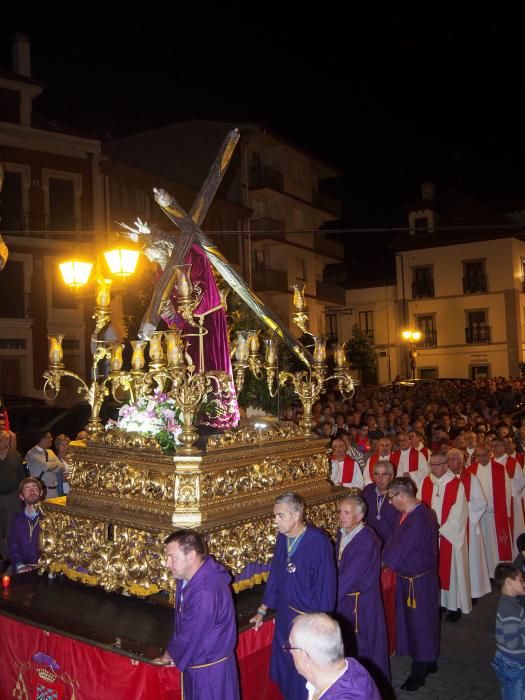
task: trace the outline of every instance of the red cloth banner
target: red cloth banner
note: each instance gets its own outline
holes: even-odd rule
[[[83,642],[0,615],[0,637],[2,641],[2,652],[0,656],[0,700],[44,698],[51,700],[131,700],[181,700],[180,674],[177,669],[159,667]],[[240,634],[237,650],[243,699],[256,698],[262,700],[279,700],[280,694],[269,678],[269,660],[274,627],[273,621],[269,621],[257,632],[251,629]]]

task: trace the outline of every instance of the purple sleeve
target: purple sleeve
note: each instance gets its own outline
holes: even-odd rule
[[[19,513],[13,516],[8,536],[8,546],[9,558],[11,562],[12,568],[16,574],[16,567],[25,563],[21,545],[20,528],[20,520]]]
[[[330,613],[334,611],[336,607],[337,573],[333,547],[327,536],[323,544],[316,553],[318,556],[318,570],[322,575],[322,579],[319,589],[320,597],[318,610],[323,612]]]
[[[278,535],[274,552],[274,556],[271,564],[269,577],[267,581],[262,603],[269,608],[274,610],[278,608],[279,594],[280,567],[284,566],[284,562],[281,562],[282,556],[284,552],[284,538],[282,535]]]
[[[214,610],[216,603],[216,597],[212,592],[203,590],[198,594],[198,600],[192,600],[192,604],[185,610],[183,620],[180,628],[176,629],[167,647],[168,652],[180,671],[184,671],[196,650],[202,646],[202,640],[209,634],[210,624],[210,610]]]

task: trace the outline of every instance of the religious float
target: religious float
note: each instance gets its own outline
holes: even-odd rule
[[[123,370],[122,344],[106,342],[99,337],[110,321],[108,280],[98,279],[91,385],[69,372],[62,364],[61,336],[50,337],[49,363],[44,390],[47,396],[58,394],[63,377],[77,377],[82,395],[93,405],[86,443],[73,445],[71,491],[64,505],[46,501],[44,511],[41,568],[90,584],[139,595],[150,595],[171,587],[163,562],[163,540],[174,528],[191,527],[205,532],[211,553],[232,571],[237,591],[265,580],[275,538],[272,509],[275,496],[293,489],[306,497],[309,520],[333,533],[337,524],[337,501],[342,492],[328,482],[327,443],[311,433],[311,406],[331,379],[346,397],[353,394],[353,384],[343,346],[335,347],[333,373],[328,376],[324,338],[312,336],[313,355],[297,341],[246,284],[200,227],[240,136],[237,130],[229,132],[189,215],[167,192],[155,190],[156,201],[180,232],[179,238],[152,231],[140,221],[127,232],[163,270],[133,347],[130,371]],[[301,424],[266,424],[237,428],[238,416],[236,393],[241,390],[246,371],[252,371],[274,394],[282,384],[291,383],[305,409]],[[141,403],[151,414],[159,403],[168,403],[174,420],[180,423],[176,450],[165,451],[151,432],[138,432],[141,422],[121,420],[110,430],[105,429],[98,414],[110,387],[115,397],[120,390],[132,397],[131,413],[138,411]],[[259,331],[238,332],[233,345],[230,364],[225,307],[210,266],[255,313],[267,330],[265,357],[261,357]],[[277,341],[286,343],[306,368],[295,373],[278,371]],[[308,316],[303,287],[294,287],[295,323],[308,334]],[[162,316],[170,327],[167,331],[156,330]],[[109,359],[110,373],[101,374],[101,363]],[[145,345],[149,345],[149,366],[145,367]],[[197,426],[205,426],[205,435]]]
[[[80,395],[92,405],[86,440],[72,443],[69,496],[42,503],[40,574],[21,575],[0,597],[0,630],[9,650],[0,668],[14,697],[25,698],[29,688],[63,689],[61,697],[75,697],[75,686],[83,690],[82,698],[129,697],[130,682],[147,690],[134,697],[179,698],[181,678],[144,662],[159,654],[170,634],[171,616],[162,605],[150,605],[141,598],[168,605],[174,584],[166,572],[163,554],[165,536],[177,528],[192,527],[205,533],[210,552],[233,572],[240,632],[237,654],[244,697],[277,698],[279,694],[268,679],[268,658],[274,629],[270,619],[257,634],[247,623],[261,596],[249,589],[266,581],[276,535],[273,519],[273,499],[289,490],[300,492],[307,502],[307,519],[334,535],[338,524],[337,503],[348,491],[330,485],[326,441],[312,433],[312,404],[331,385],[349,398],[355,388],[342,344],[336,346],[330,372],[324,339],[308,333],[308,313],[303,287],[294,287],[294,323],[311,338],[312,353],[295,338],[252,291],[200,228],[239,138],[237,129],[229,133],[189,214],[166,191],[154,190],[157,203],[179,230],[178,236],[149,229],[140,219],[125,231],[162,270],[132,349],[130,369],[123,369],[123,345],[103,338],[110,321],[110,281],[98,275],[94,321],[92,369],[88,382],[63,364],[62,335],[49,336],[49,362],[43,391],[49,399],[58,396],[64,377],[78,382]],[[239,426],[238,395],[249,371],[275,396],[281,387],[289,384],[304,406],[300,425],[267,421]],[[252,310],[265,330],[237,331],[229,338],[223,282]],[[108,395],[123,403],[117,422],[104,426],[99,413]],[[303,367],[298,371],[279,368],[279,344],[287,346]],[[166,330],[158,330],[162,317]]]

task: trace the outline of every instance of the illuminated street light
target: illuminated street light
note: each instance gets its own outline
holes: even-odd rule
[[[90,276],[93,265],[91,262],[76,260],[70,260],[59,264],[59,267],[65,284],[75,290],[87,284]]]
[[[408,343],[408,355],[410,359],[410,366],[413,380],[416,376],[416,362],[417,352],[414,346],[414,344],[420,341],[422,337],[422,332],[418,330],[410,329],[404,329],[401,334],[404,341]]]
[[[118,248],[113,250],[105,252],[104,255],[112,274],[121,277],[127,277],[132,275],[135,271],[139,255],[137,250],[122,248]]]

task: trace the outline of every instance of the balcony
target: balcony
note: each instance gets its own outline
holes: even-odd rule
[[[8,295],[3,295],[2,304],[0,308],[0,318],[9,319],[31,319],[31,297],[30,293],[26,293],[16,290],[12,290],[12,293]]]
[[[326,238],[321,233],[314,233],[314,251],[319,254],[328,257],[336,259],[340,261],[344,261],[344,245],[336,241]]]
[[[426,280],[424,281],[419,281],[413,282],[412,287],[412,298],[427,298],[435,296],[434,285],[434,280]]]
[[[322,211],[330,214],[337,218],[341,218],[342,210],[342,205],[340,201],[325,193],[317,190],[312,190],[312,205],[316,208]]]
[[[426,330],[421,329],[422,334],[422,338],[418,344],[423,347],[437,347],[437,334],[436,330]]]
[[[465,338],[467,344],[486,344],[491,342],[491,327],[487,325],[477,325],[465,328]]]
[[[316,295],[319,300],[339,305],[344,305],[346,296],[344,288],[340,286],[331,284],[324,282],[316,281]]]
[[[466,294],[484,293],[487,292],[487,284],[486,275],[482,274],[480,275],[472,276],[468,276],[463,278],[463,292]]]
[[[252,276],[253,286],[256,291],[273,291],[285,293],[288,293],[289,289],[288,280],[288,275],[286,271],[271,269],[265,269],[263,270],[254,270]]]
[[[23,212],[19,214],[5,213],[1,214],[1,222],[2,232],[10,236],[38,237],[51,238],[59,238],[62,240],[81,240],[87,236],[91,237],[92,233],[82,229],[82,223],[81,219],[72,219],[69,217],[53,217],[48,215]]]
[[[282,173],[266,166],[261,166],[259,167],[251,167],[249,173],[249,188],[253,190],[266,188],[282,192],[283,190],[283,177]]]

